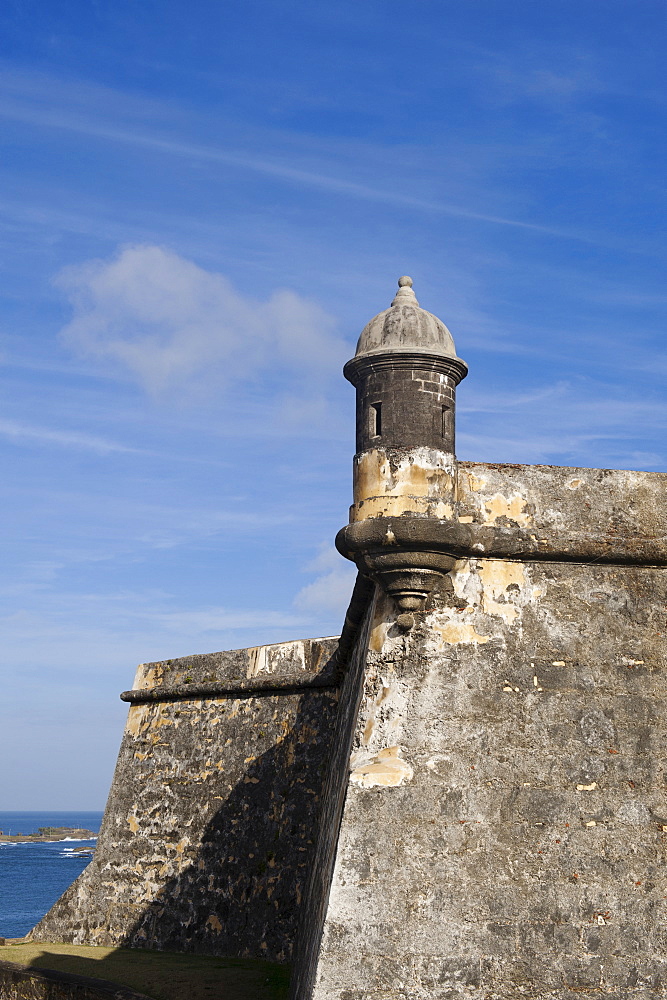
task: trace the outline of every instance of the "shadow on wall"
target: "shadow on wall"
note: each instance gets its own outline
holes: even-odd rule
[[[365,580],[355,590],[341,640],[318,665],[321,684],[237,691],[228,700],[191,698],[132,706],[137,715],[128,722],[96,854],[88,867],[30,933],[23,947],[39,948],[42,941],[49,950],[40,956],[40,965],[64,948],[91,952],[95,975],[107,974],[96,958],[105,953],[154,954],[158,962],[170,952],[183,960],[207,957],[226,966],[253,959],[284,966],[295,959],[305,968],[317,954],[347,779],[350,749],[373,615],[375,585]],[[347,667],[338,673],[341,654]]]
[[[298,914],[314,853],[324,773],[329,755],[328,737],[332,732],[337,701],[331,692],[303,692],[291,728],[282,741],[246,765],[243,778],[236,784],[204,829],[197,855],[176,877],[168,881],[122,939],[123,946],[290,961],[297,928]],[[190,808],[198,808],[194,798]]]
[[[260,756],[247,762],[242,775],[202,831],[200,846],[192,861],[176,876],[165,883],[154,900],[130,923],[119,908],[119,925],[129,929],[113,935],[119,948],[54,945],[80,954],[70,955],[45,947],[30,965],[114,981],[157,998],[224,996],[225,1000],[277,1000],[288,995],[289,971],[302,901],[314,859],[323,781],[330,755],[337,705],[335,690],[321,690],[301,692],[291,727],[282,740]],[[95,874],[97,900],[104,897],[103,881],[113,879],[113,867],[105,863]],[[110,918],[113,927],[114,916],[97,905],[86,921],[89,926]],[[68,927],[62,937],[48,914],[43,923],[50,940],[73,936]],[[254,692],[245,698],[260,699],[260,715],[271,695]],[[143,855],[130,860],[150,877]],[[187,808],[197,810],[196,786]],[[64,897],[54,910],[61,908],[60,920],[68,907]],[[96,857],[80,878],[101,862]],[[127,868],[127,851],[117,858]],[[32,948],[44,948],[37,941]]]

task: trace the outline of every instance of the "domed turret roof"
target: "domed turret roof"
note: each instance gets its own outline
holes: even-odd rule
[[[403,352],[422,351],[456,359],[456,350],[451,333],[440,319],[420,307],[412,288],[413,282],[409,276],[402,276],[398,282],[399,289],[389,308],[375,316],[364,328],[359,339],[355,357],[387,352]]]

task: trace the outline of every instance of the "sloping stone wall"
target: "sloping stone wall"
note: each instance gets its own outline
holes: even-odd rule
[[[322,933],[327,912],[329,893],[337,851],[338,838],[348,785],[350,756],[363,691],[370,637],[375,618],[376,588],[366,586],[367,603],[341,685],[339,707],[333,741],[333,749],[322,791],[322,801],[316,845],[295,944],[291,988],[292,995],[299,997],[310,997],[316,972]]]
[[[323,778],[330,755],[337,700],[337,674],[333,660],[337,639],[301,641],[142,665],[138,669],[128,719],[106,812],[93,861],[29,936],[34,940],[141,947],[284,960],[291,956],[300,902],[312,859]]]
[[[356,726],[350,776],[314,989],[293,993],[300,1000],[560,1000],[575,995],[649,999],[667,994],[667,880],[664,857],[667,846],[667,624],[666,475],[461,463],[457,515],[467,524],[493,529],[498,546],[509,536],[534,538],[540,547],[534,559],[461,557],[409,631],[402,628],[390,600],[379,602],[372,631],[364,694]],[[600,562],[584,557],[596,545]]]

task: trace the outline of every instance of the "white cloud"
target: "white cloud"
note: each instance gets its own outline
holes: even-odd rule
[[[219,386],[283,365],[294,374],[318,375],[336,371],[350,348],[335,333],[333,319],[316,304],[289,290],[278,290],[264,303],[238,293],[224,275],[206,270],[167,249],[149,244],[122,247],[112,260],[94,260],[62,271],[55,283],[68,294],[74,309],[74,317],[62,332],[65,341],[78,352],[124,370],[152,394],[214,385]]]
[[[340,624],[342,628],[343,617],[348,607],[357,571],[352,563],[342,558],[333,546],[323,545],[319,554],[306,568],[320,573],[315,580],[300,590],[294,599],[294,606],[299,610],[319,613],[320,615],[331,614],[340,616]]]
[[[88,674],[91,655],[95,656],[98,680],[104,676],[117,681],[140,660],[144,661],[213,650],[243,648],[249,643],[273,642],[308,634],[309,616],[295,611],[266,608],[210,606],[195,608],[169,607],[169,595],[154,603],[142,592],[106,596],[72,592],[60,594],[52,590],[45,601],[35,602],[35,592],[24,595],[31,600],[0,616],[6,664],[22,665],[24,682],[40,674],[40,665],[49,660],[51,674],[49,685],[62,672],[77,682]],[[14,677],[3,676],[5,685],[13,685]]]

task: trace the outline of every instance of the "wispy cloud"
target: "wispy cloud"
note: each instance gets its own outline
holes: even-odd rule
[[[86,656],[81,651],[97,649],[96,660],[101,667],[117,672],[119,651],[129,672],[136,661],[241,647],[247,644],[268,643],[312,634],[313,608],[239,607],[204,605],[193,608],[174,606],[175,601],[164,594],[160,602],[146,593],[97,596],[73,591],[64,595],[56,594],[51,602],[19,607],[0,616],[5,651],[22,664],[42,659],[51,648],[53,667],[84,679],[89,669]],[[80,656],[69,662],[65,644],[78,650]],[[321,619],[328,609],[315,609]]]
[[[592,379],[572,379],[538,387],[531,392],[514,395],[510,393],[473,394],[461,408],[462,418],[458,435],[458,449],[461,457],[491,461],[534,462],[609,468],[653,468],[663,466],[667,457],[663,451],[638,448],[638,443],[659,441],[667,430],[667,403],[662,397],[624,398],[625,387],[599,382]]]
[[[342,624],[342,620],[349,603],[357,571],[355,565],[342,558],[335,548],[328,543],[322,545],[318,556],[305,568],[309,571],[318,573],[317,578],[301,589],[296,596],[294,602],[295,608],[320,615],[339,615]]]
[[[97,260],[63,270],[55,283],[68,294],[76,315],[61,333],[66,343],[84,355],[106,363],[111,361],[153,394],[215,383],[217,391],[231,380],[245,379],[270,366],[287,365],[292,372],[307,371],[312,377],[336,371],[349,349],[336,334],[333,319],[314,303],[287,289],[278,290],[264,303],[239,294],[225,276],[204,269],[165,248],[144,245],[125,247],[111,260]]]
[[[128,95],[96,87],[90,99],[97,99],[94,116],[89,113],[84,86],[74,98],[70,88],[57,81],[60,103],[54,102],[46,78],[41,88],[35,80],[25,83],[17,74],[10,74],[14,95],[6,94],[0,101],[0,117],[30,125],[75,133],[91,138],[149,149],[161,154],[224,165],[237,170],[254,172],[285,181],[293,185],[304,186],[367,201],[379,202],[427,213],[436,213],[502,227],[510,227],[579,242],[599,244],[601,236],[476,210],[465,205],[434,199],[417,197],[400,186],[386,187],[371,185],[323,171],[307,169],[293,165],[298,154],[293,148],[288,162],[243,151],[170,138],[151,131],[148,122],[158,120],[166,124],[169,109],[159,105],[159,114],[151,117],[149,109]],[[131,125],[119,124],[113,112],[122,109],[125,117],[133,118]],[[158,102],[147,102],[152,109]],[[100,104],[99,91],[105,99]],[[105,111],[112,113],[105,121]]]
[[[263,609],[233,609],[221,607],[208,607],[195,610],[185,611],[157,612],[137,616],[158,627],[180,634],[196,634],[206,638],[211,633],[227,633],[231,631],[242,631],[256,629],[277,628],[284,629],[289,628],[298,629],[303,628],[306,623],[303,615]]]
[[[492,82],[486,93],[486,101],[497,104],[509,104],[530,101],[536,102],[549,109],[571,113],[574,105],[609,90],[607,82],[602,80],[599,68],[593,64],[590,55],[585,56],[573,47],[557,46],[545,51],[543,46],[539,51],[505,52],[485,50],[483,59],[478,61],[476,68],[480,79]]]
[[[15,442],[29,442],[45,445],[54,445],[70,448],[78,448],[104,454],[115,452],[140,454],[141,450],[96,436],[78,432],[57,430],[49,428],[26,425],[16,421],[0,420],[0,435]]]

